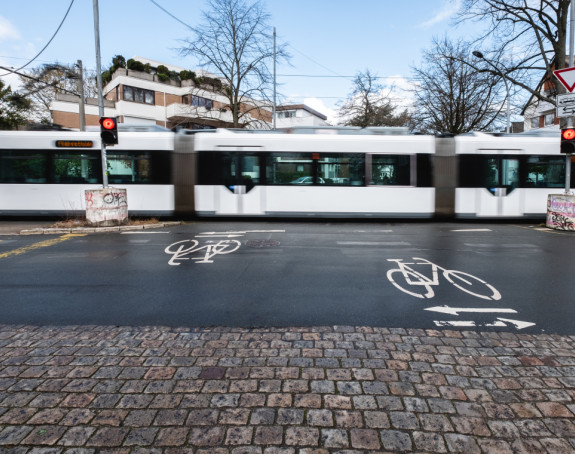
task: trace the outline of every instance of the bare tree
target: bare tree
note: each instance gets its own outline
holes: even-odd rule
[[[80,96],[78,88],[78,68],[74,65],[64,65],[57,63],[43,65],[28,72],[26,76],[20,76],[23,86],[21,91],[26,98],[30,100],[32,106],[29,112],[29,120],[33,122],[42,123],[51,123],[50,105],[56,98],[56,94],[67,94]],[[84,97],[96,97],[96,90],[95,73],[89,76],[85,73],[83,78],[84,84]]]
[[[413,119],[415,128],[425,133],[446,133],[459,134],[475,130],[492,130],[501,114],[505,98],[502,94],[502,79],[499,74],[491,72],[478,72],[465,62],[469,57],[469,43],[461,41],[454,43],[446,38],[441,41],[434,40],[434,47],[424,53],[422,67],[413,68],[415,87],[412,92],[415,97]]]
[[[554,94],[566,92],[564,88],[552,75],[552,70],[566,68],[566,48],[567,22],[570,0],[540,0],[536,1],[520,0],[464,0],[457,22],[462,22],[471,20],[487,24],[487,28],[484,33],[473,45],[477,45],[485,40],[492,42],[494,50],[489,53],[483,52],[492,60],[505,60],[501,70],[510,82],[526,90],[537,100],[554,103]],[[539,84],[545,73],[556,87],[549,96],[542,92]],[[488,71],[493,69],[486,66],[475,66],[477,70]]]
[[[386,95],[384,85],[378,82],[378,76],[371,73],[368,68],[365,72],[359,72],[355,77],[353,84],[353,90],[346,100],[340,105],[338,113],[341,120],[341,124],[345,126],[356,126],[360,127],[377,126],[403,126],[407,125],[410,119],[407,109],[398,115],[395,115],[396,106],[394,106],[389,98],[389,90]]]
[[[271,93],[273,78],[270,68],[274,54],[273,37],[268,22],[270,17],[259,0],[254,2],[247,0],[209,0],[210,9],[203,12],[203,24],[192,29],[193,38],[186,40],[186,46],[180,49],[182,55],[189,55],[198,60],[199,66],[220,77],[223,83],[221,91],[228,103],[223,107],[231,112],[233,127],[246,127],[254,122],[271,121]],[[276,51],[277,59],[285,59],[289,58],[284,45],[279,45]]]

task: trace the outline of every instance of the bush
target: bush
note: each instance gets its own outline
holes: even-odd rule
[[[156,70],[157,72],[157,74],[162,74],[169,75],[169,69],[164,65],[159,65]]]
[[[127,62],[127,68],[130,70],[145,72],[145,65],[141,62],[133,59],[129,59]]]
[[[194,80],[196,79],[196,73],[193,71],[188,70],[184,70],[179,73],[180,80],[189,80],[191,79]]]

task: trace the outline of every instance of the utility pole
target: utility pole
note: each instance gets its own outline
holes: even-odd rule
[[[99,15],[98,0],[93,0],[94,22],[95,45],[96,57],[96,71],[98,94],[99,114],[100,118],[105,116],[104,110],[103,89],[102,85],[101,68],[100,42],[99,33]],[[106,145],[102,140],[101,147],[101,156],[103,179],[103,187],[108,188],[107,160],[106,153]]]
[[[85,99],[84,88],[83,71],[82,60],[77,60],[78,71],[77,88],[80,95],[79,110],[79,123],[80,131],[85,131]]]
[[[575,58],[574,59],[575,45],[575,0],[571,0],[570,9],[570,39],[569,62],[569,67],[573,67]],[[566,167],[565,176],[565,194],[567,195],[571,193],[570,187],[571,179],[571,154],[567,152],[565,159],[566,159],[565,163]],[[567,117],[567,127],[573,127],[573,117]]]
[[[276,58],[277,60],[276,53],[276,29],[274,26],[273,35],[274,45],[273,54],[273,109],[273,130],[277,129],[276,128]]]

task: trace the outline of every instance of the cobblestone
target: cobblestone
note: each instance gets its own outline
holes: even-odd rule
[[[308,454],[384,452],[455,453],[575,453],[575,336],[542,335],[444,330],[413,330],[347,326],[268,329],[83,326],[47,327],[0,325],[0,453],[21,454]]]

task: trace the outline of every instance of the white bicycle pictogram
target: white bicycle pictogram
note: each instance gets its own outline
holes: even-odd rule
[[[488,300],[501,300],[501,293],[491,285],[479,278],[467,273],[455,270],[449,270],[422,258],[417,258],[413,257],[413,262],[404,262],[403,259],[388,259],[388,261],[397,263],[398,268],[390,269],[387,273],[387,277],[394,286],[400,290],[408,294],[418,298],[433,298],[435,294],[432,287],[440,284],[438,271],[442,271],[442,274],[445,279],[457,288],[467,293],[476,297]],[[422,265],[431,267],[431,277],[427,276],[421,272],[415,270],[411,265]]]
[[[199,247],[199,241],[192,239],[190,240],[184,240],[171,244],[165,248],[165,253],[172,254],[172,257],[168,263],[174,266],[181,265],[175,260],[189,260],[188,255],[198,252],[202,252],[202,255],[195,257],[190,257],[197,263],[213,263],[212,258],[217,255],[229,254],[239,249],[242,244],[236,240],[221,240],[216,242],[212,241],[208,241],[208,244]]]

